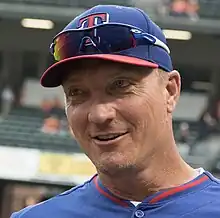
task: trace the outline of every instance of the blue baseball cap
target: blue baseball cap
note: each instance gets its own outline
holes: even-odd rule
[[[54,38],[50,48],[53,55],[57,62],[48,68],[41,77],[41,85],[45,87],[56,87],[62,84],[63,77],[65,73],[64,68],[70,63],[74,71],[74,61],[81,59],[100,59],[129,64],[140,66],[144,66],[152,68],[160,68],[168,72],[173,70],[170,54],[166,39],[161,29],[151,20],[147,14],[140,9],[131,7],[112,5],[98,5],[86,11],[78,16],[72,21],[58,34]],[[131,37],[127,33],[128,29],[132,34],[132,46],[125,43],[129,38],[129,44]],[[83,48],[96,47],[92,52],[83,52],[82,45]],[[95,37],[91,36],[91,32],[92,30]]]

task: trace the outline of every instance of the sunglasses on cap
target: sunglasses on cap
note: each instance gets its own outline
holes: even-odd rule
[[[50,51],[56,61],[60,61],[69,58],[82,55],[95,54],[116,54],[122,51],[142,45],[157,46],[165,50],[170,55],[170,50],[166,44],[154,36],[145,32],[138,28],[130,26],[126,26],[115,24],[102,25],[92,29],[80,30],[81,29],[74,30],[76,29],[61,32],[54,38],[53,42],[50,47]]]

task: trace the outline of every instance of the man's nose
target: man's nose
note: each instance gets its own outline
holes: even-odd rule
[[[108,123],[112,121],[115,117],[116,116],[116,112],[111,103],[101,103],[99,104],[93,105],[89,111],[88,116],[88,121],[95,124],[99,125]]]

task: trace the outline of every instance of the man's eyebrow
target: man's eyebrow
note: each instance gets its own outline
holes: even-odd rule
[[[129,69],[127,68],[122,69],[124,68],[122,68],[119,72],[114,74],[115,76],[119,75],[117,76],[128,76],[135,77],[147,75],[151,73],[152,71],[152,69],[146,68],[133,67]]]
[[[76,83],[82,81],[83,79],[79,77],[75,76],[73,77],[72,77],[66,80],[66,83]]]
[[[73,73],[75,74],[68,73],[70,74],[63,78],[62,86],[63,85],[69,85],[73,83],[78,83],[82,81],[84,79],[82,77],[77,74],[79,73]]]

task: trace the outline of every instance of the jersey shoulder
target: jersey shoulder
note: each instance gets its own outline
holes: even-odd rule
[[[202,187],[193,189],[192,191],[185,195],[179,198],[179,200],[175,202],[175,207],[179,212],[180,215],[184,217],[189,218],[195,217],[206,218],[210,217],[215,218],[220,217],[220,206],[219,208],[220,202],[220,180],[212,175],[211,173],[207,172],[203,173],[208,177],[208,179],[204,184]]]
[[[10,218],[45,218],[52,217],[56,218],[67,217],[70,211],[72,215],[73,214],[79,210],[83,204],[91,199],[95,192],[94,191],[91,187],[91,183],[94,177],[93,178],[81,185],[72,188],[50,199],[35,205],[27,207],[19,211],[12,214]]]

